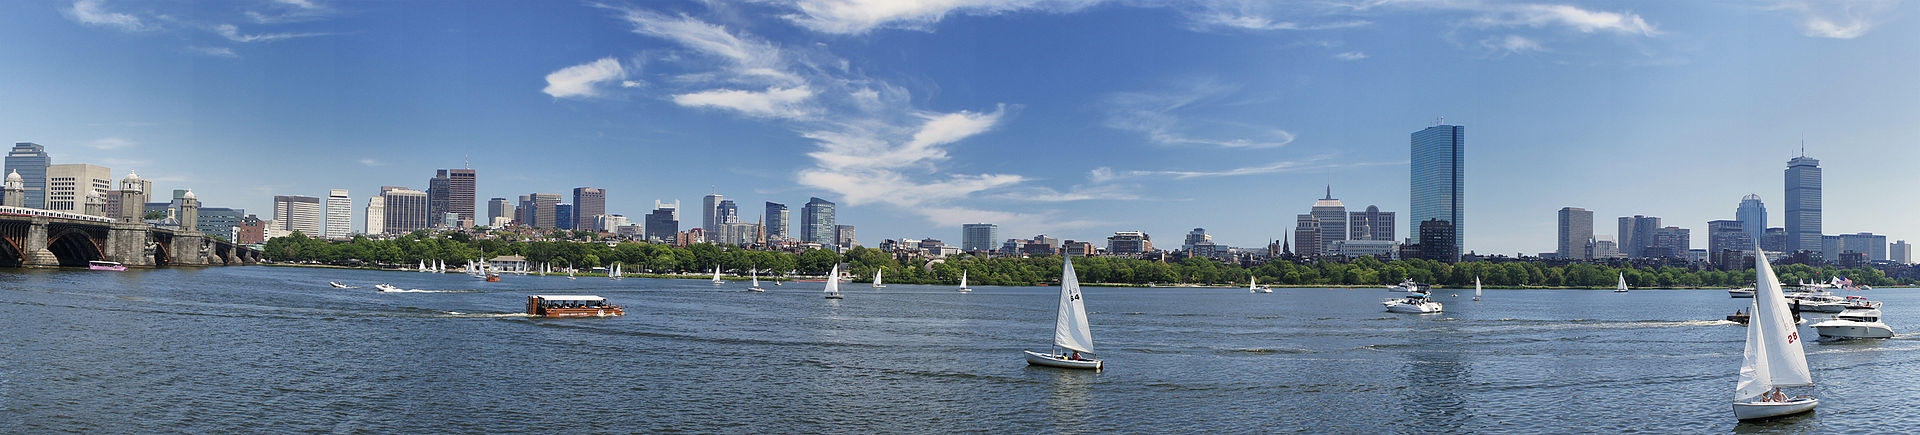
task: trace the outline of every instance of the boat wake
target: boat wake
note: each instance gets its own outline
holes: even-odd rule
[[[398,289],[396,290],[378,290],[382,293],[469,293],[476,292],[478,291],[464,290],[433,290],[411,289]]]
[[[521,318],[532,317],[532,314],[522,313],[465,313],[448,311],[441,315],[434,317],[459,318]]]

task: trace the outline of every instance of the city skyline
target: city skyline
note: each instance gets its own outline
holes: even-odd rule
[[[837,221],[860,226],[869,246],[887,238],[957,239],[962,223],[995,223],[1003,238],[1043,234],[1084,241],[1135,229],[1167,239],[1201,226],[1224,245],[1255,248],[1293,231],[1291,219],[1331,183],[1352,207],[1373,203],[1404,216],[1402,238],[1415,237],[1418,220],[1408,208],[1406,134],[1439,122],[1470,127],[1464,219],[1473,223],[1462,250],[1505,255],[1554,251],[1552,210],[1571,205],[1592,211],[1599,222],[1640,213],[1693,231],[1692,246],[1706,246],[1706,222],[1721,219],[1748,193],[1773,206],[1767,227],[1783,227],[1787,203],[1778,172],[1807,139],[1806,155],[1821,160],[1825,235],[1871,232],[1909,240],[1919,224],[1900,221],[1920,206],[1882,199],[1876,188],[1920,158],[1899,130],[1920,87],[1903,76],[1920,61],[1883,55],[1916,40],[1909,4],[1891,4],[1869,14],[1800,2],[1772,8],[1739,5],[1563,3],[1537,9],[1505,3],[1339,8],[1216,3],[1146,8],[1111,1],[1068,7],[1016,1],[855,16],[847,9],[670,2],[469,6],[455,3],[371,4],[312,2],[179,6],[90,0],[12,5],[0,33],[37,43],[0,47],[17,65],[0,89],[31,103],[0,108],[4,140],[45,145],[53,164],[86,163],[147,174],[164,186],[192,187],[203,201],[267,216],[275,195],[325,197],[331,188],[370,193],[389,185],[424,191],[434,169],[470,167],[482,172],[473,199],[606,188],[608,212],[643,217],[654,199],[684,200],[713,188],[744,204],[818,197],[834,202]],[[407,23],[449,12],[470,17],[429,32]],[[1690,162],[1678,170],[1633,162]],[[1232,203],[1237,213],[1194,213]]]

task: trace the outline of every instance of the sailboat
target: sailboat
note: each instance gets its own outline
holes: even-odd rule
[[[609,273],[608,275],[609,279],[617,280],[622,278],[621,273],[621,263],[617,262],[609,269]]]
[[[1626,281],[1624,279],[1624,273],[1620,273],[1618,283],[1614,292],[1620,293],[1624,293],[1629,291]]]
[[[1250,276],[1249,283],[1249,293],[1259,293],[1259,289],[1256,285],[1256,279]]]
[[[1094,353],[1089,324],[1080,287],[1069,256],[1063,267],[1059,305],[1055,327],[1052,353],[1045,354],[1031,351],[1023,351],[1028,364],[1064,368],[1100,370],[1104,362],[1084,356]]]
[[[886,286],[882,282],[882,277],[884,269],[876,268],[876,273],[871,287],[878,288],[885,288]]]
[[[716,266],[714,270],[714,274],[711,283],[717,285],[724,284],[724,281],[720,277],[720,267]]]
[[[757,268],[755,269],[751,269],[752,285],[749,289],[750,291],[759,292],[765,292],[766,290],[760,286],[757,277]]]
[[[839,290],[839,269],[838,264],[835,264],[830,272],[826,281],[825,294],[825,298],[830,299],[841,299],[844,297]]]
[[[1764,255],[1756,255],[1756,291],[1745,346],[1744,357],[1732,406],[1736,418],[1742,420],[1772,417],[1811,411],[1818,405],[1818,399],[1810,396],[1788,397],[1779,390],[1783,387],[1812,386],[1813,382],[1798,332],[1778,280]]]
[[[963,273],[958,290],[956,291],[963,292],[971,292],[972,290],[968,287],[967,282],[967,272],[963,269]]]
[[[420,260],[418,264],[417,272],[427,272],[428,270],[424,261],[425,260]]]
[[[1482,295],[1481,282],[1480,278],[1476,276],[1475,281],[1475,292],[1472,301],[1480,301]]]
[[[575,276],[575,270],[570,263],[567,269],[567,279],[572,280],[577,279]]]

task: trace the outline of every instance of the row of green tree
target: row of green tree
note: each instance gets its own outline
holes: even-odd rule
[[[746,275],[753,270],[764,276],[823,275],[836,263],[846,263],[855,279],[870,280],[879,269],[890,283],[956,284],[964,270],[971,283],[985,285],[1041,285],[1058,282],[1062,263],[1060,257],[992,258],[963,255],[940,260],[914,258],[903,261],[886,252],[857,246],[843,254],[825,250],[811,250],[796,254],[707,244],[678,247],[660,244],[514,240],[506,238],[476,239],[459,231],[439,234],[420,231],[386,241],[359,237],[346,241],[326,241],[297,234],[268,240],[263,251],[268,260],[353,265],[411,266],[423,261],[457,265],[509,255],[525,257],[529,262],[587,270],[619,264],[628,272],[667,274],[705,274],[717,267],[730,274]],[[1584,264],[1556,267],[1524,262],[1495,263],[1473,262],[1452,264],[1420,259],[1385,262],[1366,257],[1349,262],[1316,262],[1309,265],[1277,260],[1248,268],[1196,257],[1174,262],[1106,257],[1074,258],[1079,278],[1086,283],[1245,285],[1252,279],[1272,285],[1385,286],[1408,280],[1452,287],[1472,286],[1476,277],[1489,287],[1613,287],[1621,275],[1632,287],[1740,287],[1753,285],[1754,271],[1691,270],[1677,267],[1614,267]],[[1774,269],[1784,283],[1823,282],[1838,275],[1862,284],[1880,286],[1912,284],[1912,280],[1895,280],[1872,268],[1843,269],[1782,264]]]

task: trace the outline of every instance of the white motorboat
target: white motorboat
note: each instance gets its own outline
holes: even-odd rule
[[[1413,292],[1404,297],[1388,299],[1381,302],[1388,312],[1397,313],[1427,314],[1432,313],[1439,313],[1443,311],[1443,305],[1437,301],[1433,301],[1428,293],[1420,292]]]
[[[876,268],[875,272],[875,276],[872,283],[872,287],[877,288],[883,288],[887,287],[882,283],[882,277],[884,269]]]
[[[720,273],[720,266],[715,266],[714,273],[710,283],[717,285],[724,284],[724,282],[721,278]]]
[[[961,278],[959,288],[956,290],[959,292],[970,292],[973,290],[968,287],[967,282],[967,272],[963,269],[963,274]]]
[[[1418,283],[1410,279],[1408,279],[1397,285],[1388,287],[1389,291],[1402,292],[1417,292],[1427,290],[1429,290],[1429,285]]]
[[[378,284],[373,287],[377,290],[383,292],[399,292],[403,289],[387,284]]]
[[[1800,387],[1813,385],[1803,346],[1777,279],[1764,255],[1756,255],[1756,292],[1745,344],[1744,356],[1732,405],[1736,419],[1745,420],[1781,416],[1811,411],[1818,405],[1819,399],[1805,396],[1789,397],[1781,391],[1781,387]]]
[[[350,289],[354,289],[358,287],[355,287],[346,285],[341,283],[330,281],[329,283],[332,288]]]
[[[1624,278],[1624,273],[1620,273],[1618,276],[1618,283],[1616,288],[1613,292],[1620,293],[1624,293],[1630,291]]]
[[[1848,303],[1845,299],[1822,292],[1806,292],[1785,296],[1786,303],[1798,308],[1799,311],[1805,311],[1827,313],[1840,313],[1847,309]]]
[[[1753,298],[1755,294],[1754,288],[1749,287],[1747,288],[1729,289],[1728,291],[1731,298]]]
[[[843,299],[844,297],[839,290],[839,266],[836,262],[826,280],[825,293],[825,298],[830,299]]]
[[[1844,300],[1847,309],[1881,309],[1882,303],[1878,301],[1872,301],[1860,296],[1847,296]]]
[[[1071,263],[1071,257],[1066,257],[1061,280],[1061,290],[1053,342],[1054,349],[1049,353],[1022,351],[1028,364],[1061,368],[1098,370],[1103,368],[1103,361],[1091,358],[1093,350],[1090,328],[1079,283]]]
[[[752,279],[752,284],[748,291],[759,292],[765,292],[766,290],[761,287],[757,279],[757,269],[751,269]]]
[[[1474,294],[1473,301],[1480,301],[1482,294],[1482,287],[1480,278],[1477,275],[1475,278],[1475,290]]]
[[[1811,325],[1821,337],[1844,339],[1890,338],[1894,335],[1892,329],[1881,321],[1881,311],[1875,308],[1862,308],[1858,309],[1849,309],[1837,315],[1832,319],[1815,323]]]

